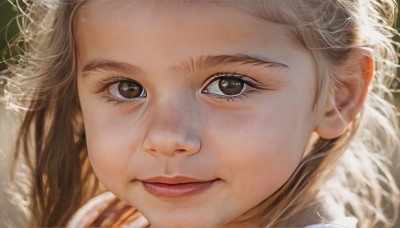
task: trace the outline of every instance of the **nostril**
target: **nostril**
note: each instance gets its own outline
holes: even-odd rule
[[[154,149],[146,149],[144,150],[151,154],[155,154],[157,151]]]
[[[143,140],[142,145],[142,149],[147,152],[155,156],[158,154],[162,154],[166,156],[172,156],[175,154],[184,154],[191,155],[196,153],[200,150],[201,144],[201,138],[197,134],[198,132],[193,130],[187,129],[186,125],[178,129],[176,128],[170,128],[164,127],[160,124],[155,124],[153,123],[152,127],[148,131]]]
[[[160,154],[166,155],[168,156],[172,156],[175,154],[187,153],[188,155],[192,155],[198,152],[200,148],[200,146],[191,146],[187,145],[186,147],[177,146],[159,145],[160,146],[154,145],[153,146],[143,147],[144,151],[145,151],[153,155]],[[173,148],[175,147],[176,149]]]

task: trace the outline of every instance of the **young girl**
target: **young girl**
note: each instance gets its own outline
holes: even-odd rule
[[[231,226],[258,227],[356,227],[393,226],[398,213],[399,192],[389,170],[389,156],[398,149],[399,138],[394,107],[388,101],[391,96],[389,87],[395,76],[396,61],[395,44],[390,38],[397,32],[391,28],[395,17],[396,2],[389,0],[178,1],[64,0],[26,2],[21,28],[24,53],[3,77],[7,79],[4,98],[12,108],[19,108],[24,112],[17,143],[15,162],[22,160],[28,169],[30,179],[28,225],[33,226],[110,226],[203,227]]]

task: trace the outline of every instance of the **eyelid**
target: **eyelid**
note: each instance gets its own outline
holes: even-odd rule
[[[98,93],[105,92],[109,86],[110,86],[119,82],[129,81],[130,82],[135,82],[139,84],[137,81],[130,78],[125,77],[121,76],[113,75],[111,76],[110,76],[105,79],[101,80],[97,83],[96,87],[93,92],[94,93]]]
[[[234,72],[218,72],[208,77],[203,83],[205,86],[200,90],[204,90],[204,88],[208,87],[210,84],[219,79],[224,78],[238,78],[242,80],[251,87],[259,89],[265,89],[260,82],[244,74],[242,74]]]

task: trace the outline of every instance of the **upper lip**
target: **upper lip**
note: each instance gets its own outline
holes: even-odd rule
[[[141,180],[141,181],[148,183],[155,183],[172,184],[191,183],[202,182],[206,182],[211,181],[213,180],[206,180],[193,178],[189,177],[181,176],[169,177],[161,176],[158,176],[150,178]]]

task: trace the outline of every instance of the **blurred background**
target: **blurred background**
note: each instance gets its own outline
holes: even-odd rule
[[[12,113],[5,111],[0,102],[0,181],[1,185],[0,196],[0,227],[7,227],[7,221],[6,217],[12,216],[15,221],[13,227],[21,227],[21,219],[17,219],[19,213],[11,203],[11,199],[4,192],[5,180],[7,179],[11,162],[9,151],[12,150],[12,144],[10,143],[16,133],[17,123],[16,118]],[[0,50],[3,56],[0,60],[0,71],[6,69],[6,65],[2,60],[5,58],[9,58],[9,52],[3,51],[8,44],[16,35],[18,31],[18,27],[15,18],[18,12],[19,11],[5,0],[0,0]],[[396,100],[396,104],[399,110],[400,108],[400,81],[394,82],[393,89],[398,90],[394,95]],[[397,24],[400,28],[400,18],[399,16]],[[3,82],[0,79],[0,90]],[[396,227],[400,227],[400,221],[399,221]],[[400,41],[399,37],[395,38]]]
[[[0,227],[23,227],[23,220],[22,213],[12,203],[11,194],[5,194],[6,182],[9,176],[9,171],[11,164],[11,157],[10,152],[13,146],[11,142],[16,134],[17,128],[17,118],[10,112],[5,111],[3,106],[0,102],[0,185]],[[2,52],[7,45],[7,43],[18,33],[18,27],[14,19],[17,13],[17,9],[15,9],[5,0],[0,0],[0,53],[6,58],[10,57],[6,52]],[[0,71],[4,70],[6,66],[3,61],[3,57],[0,57]],[[1,91],[3,83],[0,78],[0,91]]]

